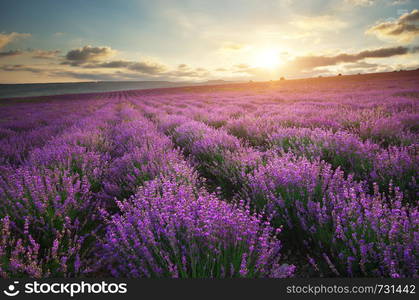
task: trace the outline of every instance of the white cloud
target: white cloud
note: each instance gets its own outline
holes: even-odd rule
[[[408,12],[400,16],[398,19],[394,20],[378,22],[377,24],[367,29],[366,33],[375,35],[380,38],[385,39],[395,40],[399,42],[409,43],[416,37],[419,35],[419,9],[415,9],[410,12]]]
[[[21,33],[13,32],[8,34],[4,33],[0,33],[0,49],[4,48],[7,44],[11,43],[16,40],[20,38],[30,37],[32,35],[27,33]]]
[[[341,20],[334,16],[328,15],[324,15],[320,16],[296,16],[290,23],[300,29],[310,31],[337,31],[343,28],[347,27],[347,23]]]
[[[377,0],[345,0],[345,3],[355,6],[359,6],[364,7],[371,6],[377,3]]]

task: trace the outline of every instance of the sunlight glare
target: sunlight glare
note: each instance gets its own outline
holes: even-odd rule
[[[269,69],[273,69],[278,67],[281,63],[279,55],[279,51],[272,49],[266,49],[264,50],[256,53],[254,61],[254,66],[257,67]]]

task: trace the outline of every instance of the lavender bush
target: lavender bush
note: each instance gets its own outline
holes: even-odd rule
[[[219,278],[234,277],[274,277],[281,278],[293,275],[295,266],[281,263],[280,243],[274,236],[275,230],[264,222],[258,215],[251,215],[245,207],[233,206],[202,190],[194,190],[191,186],[180,184],[173,180],[162,179],[148,182],[137,194],[128,200],[117,203],[122,213],[110,218],[105,245],[106,260],[111,262],[111,275],[127,277]]]
[[[419,217],[416,207],[403,206],[403,194],[397,189],[389,191],[392,197],[380,195],[376,185],[375,194],[370,195],[365,192],[365,185],[353,181],[351,177],[346,179],[342,171],[333,171],[330,165],[318,162],[313,163],[304,158],[297,158],[289,155],[276,158],[249,175],[250,189],[249,199],[260,207],[266,207],[269,212],[274,215],[274,225],[285,225],[284,233],[291,235],[285,240],[307,247],[305,251],[310,262],[314,265],[316,255],[318,260],[317,268],[322,268],[325,274],[341,276],[386,276],[396,277],[417,276],[418,227]]]

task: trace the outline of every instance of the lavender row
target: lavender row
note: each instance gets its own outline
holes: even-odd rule
[[[276,237],[277,231],[264,222],[261,216],[252,215],[245,206],[234,206],[223,202],[203,189],[193,171],[166,137],[158,134],[156,128],[129,105],[123,103],[99,110],[95,115],[80,121],[60,136],[51,140],[47,146],[33,150],[20,168],[4,167],[1,195],[5,201],[2,210],[1,228],[3,235],[0,252],[3,262],[0,271],[2,277],[23,275],[34,277],[87,275],[109,270],[113,276],[136,277],[287,277],[293,274],[295,266],[280,263],[280,243]],[[101,236],[103,218],[109,219],[105,238]],[[112,210],[112,197],[118,199],[120,212]],[[152,194],[156,197],[151,203],[147,200]],[[141,191],[147,191],[147,198],[143,195]],[[127,239],[133,243],[127,245]],[[99,237],[99,244],[94,242]]]
[[[374,194],[370,195],[365,184],[354,181],[350,175],[347,179],[341,170],[333,170],[330,164],[317,160],[313,161],[292,154],[270,155],[260,156],[253,150],[251,156],[242,157],[250,151],[244,151],[238,140],[221,130],[212,129],[205,125],[181,116],[169,116],[160,119],[162,129],[169,133],[173,138],[197,163],[197,168],[209,172],[211,179],[218,178],[222,190],[231,188],[224,183],[235,183],[235,175],[240,175],[238,192],[241,196],[246,195],[251,204],[269,215],[277,227],[286,226],[283,235],[285,242],[295,243],[294,247],[298,249],[304,246],[305,251],[309,250],[307,259],[319,273],[352,276],[417,276],[416,256],[418,245],[417,235],[418,217],[416,208],[403,205],[403,195],[398,188],[393,189],[390,184],[387,198],[379,194],[377,187]]]
[[[105,189],[109,194],[123,199],[117,202],[120,211],[111,216],[107,210],[102,212],[108,220],[107,233],[103,243],[102,259],[114,277],[172,277],[195,278],[250,277],[287,277],[293,274],[295,267],[281,263],[280,244],[276,237],[277,231],[264,222],[261,216],[251,214],[247,207],[230,205],[218,199],[216,195],[210,194],[202,188],[196,173],[184,160],[167,137],[158,133],[156,126],[140,116],[138,111],[128,107],[123,112],[125,122],[115,129],[115,136],[119,137],[115,154],[116,158],[112,164],[110,176]]]
[[[291,94],[281,91],[275,92],[271,91],[263,94],[226,93],[218,94],[193,94],[190,98],[169,95],[164,99],[155,98],[155,104],[164,104],[163,109],[167,109],[174,113],[185,113],[193,116],[197,120],[218,126],[223,123],[243,119],[248,125],[250,120],[253,127],[268,134],[278,127],[294,127],[332,129],[334,131],[346,131],[357,135],[363,140],[370,140],[383,146],[394,145],[409,145],[417,141],[418,117],[418,103],[413,99],[396,95],[384,96],[376,91],[362,92],[358,97],[353,93],[342,93],[326,95],[313,93],[306,95]],[[264,142],[256,139],[255,143]]]
[[[99,191],[103,175],[106,171],[107,152],[103,151],[108,145],[103,129],[115,118],[115,105],[107,105],[92,115],[77,122],[63,134],[52,139],[49,144],[32,150],[24,165],[17,168],[6,166],[2,167],[0,186],[2,229],[3,233],[0,249],[1,259],[0,271],[2,277],[16,276],[45,277],[53,276],[58,277],[78,276],[85,273],[90,273],[94,265],[93,254],[96,234],[100,226],[99,214],[96,209],[100,203],[95,195]]]
[[[404,195],[398,188],[389,187],[388,196],[381,194],[376,185],[374,194],[369,194],[364,184],[354,181],[352,176],[346,177],[342,171],[332,169],[330,165],[322,162],[314,162],[289,154],[274,158],[248,175],[249,191],[248,197],[256,206],[265,208],[268,213],[273,215],[274,224],[288,228],[283,232],[292,234],[287,238],[283,237],[284,241],[295,242],[304,247],[307,258],[314,269],[325,275],[345,276],[418,277],[417,256],[419,246],[418,233],[419,217],[417,207],[404,204]]]
[[[416,171],[419,167],[418,143],[414,143],[408,146],[391,146],[387,148],[383,148],[379,145],[368,140],[362,141],[358,135],[344,131],[334,131],[330,129],[273,126],[271,120],[255,119],[247,117],[235,119],[229,119],[225,112],[217,111],[217,113],[203,113],[204,109],[195,110],[188,107],[179,109],[174,111],[166,106],[156,108],[150,107],[145,108],[149,115],[161,115],[164,110],[176,115],[190,115],[196,120],[204,119],[204,123],[216,128],[223,128],[229,133],[254,146],[260,148],[264,151],[268,149],[286,153],[290,152],[302,157],[306,157],[312,160],[323,160],[331,164],[335,169],[340,168],[347,174],[354,174],[356,179],[369,182],[371,190],[374,183],[378,183],[381,190],[386,191],[390,183],[399,187],[406,195],[406,201],[414,202],[419,193],[418,186],[418,176]]]
[[[49,140],[53,137],[58,135],[77,121],[91,114],[96,110],[106,104],[99,101],[91,100],[86,100],[87,103],[84,103],[84,109],[81,113],[77,106],[77,102],[71,105],[65,105],[56,109],[52,109],[45,105],[45,107],[35,107],[42,111],[34,116],[29,112],[24,120],[19,120],[20,123],[23,123],[31,129],[14,131],[7,128],[7,135],[5,131],[3,137],[0,141],[0,150],[2,153],[0,160],[0,164],[7,164],[18,165],[22,164],[31,150],[38,147],[42,147]],[[16,118],[21,118],[20,111],[14,111],[12,117]],[[33,105],[29,107],[30,111],[35,109]],[[41,112],[46,109],[48,112]]]

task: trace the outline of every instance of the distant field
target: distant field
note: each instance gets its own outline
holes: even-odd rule
[[[0,277],[180,277],[184,278],[269,277],[417,277],[419,241],[418,184],[419,156],[419,70],[388,73],[205,86],[198,86],[10,99],[0,101]]]
[[[28,97],[31,98],[42,96],[68,94],[93,93],[133,90],[162,88],[188,86],[195,85],[212,85],[222,83],[228,83],[222,80],[217,81],[207,81],[202,83],[184,82],[156,81],[109,81],[87,82],[75,82],[53,83],[38,83],[16,84],[0,84],[0,100],[4,99]]]

